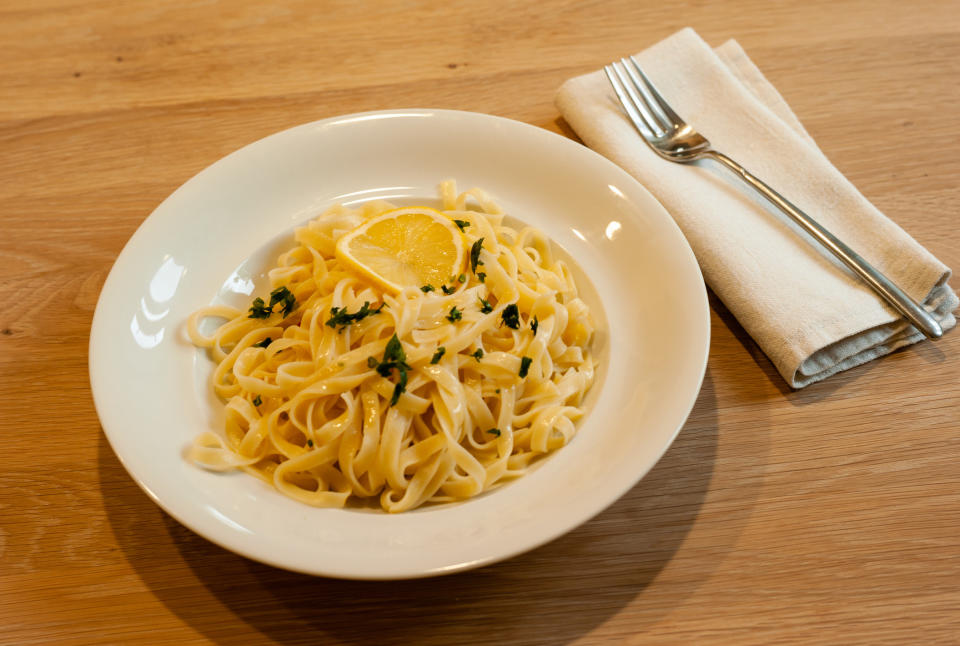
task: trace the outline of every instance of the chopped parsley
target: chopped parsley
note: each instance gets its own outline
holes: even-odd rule
[[[480,297],[480,311],[485,314],[493,311],[493,306],[486,300]]]
[[[450,311],[450,313],[445,318],[452,323],[462,319],[462,312],[455,306],[453,306]]]
[[[454,222],[462,232],[465,228],[470,226],[471,224],[469,221],[454,219]]]
[[[427,284],[419,288],[423,291],[422,292],[426,293],[430,292],[435,291],[435,289],[431,284]]]
[[[446,351],[444,346],[439,346],[430,361],[431,364],[437,364],[444,355]]]
[[[502,319],[504,324],[508,327],[515,330],[519,329],[520,325],[518,305],[514,303],[506,306],[502,313]]]
[[[457,281],[460,283],[465,283],[467,279],[466,274],[462,273],[457,277]]]
[[[389,405],[392,406],[396,404],[401,394],[405,392],[408,378],[406,367],[405,369],[406,364],[401,364],[400,369],[400,377],[393,391]]]
[[[286,287],[282,286],[272,291],[270,295],[270,301],[268,305],[262,298],[255,298],[249,311],[250,313],[248,318],[256,318],[265,319],[274,313],[274,307],[279,304],[282,304],[281,314],[286,317],[296,308],[296,299],[292,292]]]
[[[501,437],[501,430],[497,428],[492,428],[488,430],[487,429],[486,433],[491,434],[497,437]]]
[[[478,348],[475,352],[471,354],[478,362],[481,360],[484,355],[484,351],[480,348]]]
[[[252,305],[249,309],[250,314],[248,318],[256,318],[265,319],[269,317],[272,312],[272,308],[266,306],[266,304],[262,298],[258,297],[253,300]]]
[[[263,404],[262,403],[262,399],[260,395],[258,394],[252,401],[252,402],[254,406],[258,407]]]
[[[484,283],[487,275],[483,272],[481,272],[476,275],[481,283]]]
[[[535,314],[532,321],[530,326],[532,331],[534,335],[535,336],[537,332],[539,323],[538,320],[537,316]]]
[[[282,303],[282,313],[284,317],[288,316],[296,307],[296,299],[292,292],[290,292],[288,288],[283,286],[276,289],[271,292],[270,305],[271,310],[276,305]]]
[[[518,374],[521,378],[525,378],[527,376],[530,366],[532,362],[532,358],[525,356],[521,358],[521,364],[520,369]]]
[[[475,273],[478,265],[482,265],[484,263],[478,259],[481,251],[484,238],[482,237],[474,242],[471,248],[470,257],[471,271]]]
[[[269,337],[268,337],[253,345],[252,347],[256,347],[267,348],[273,340]]]
[[[405,352],[396,334],[394,334],[388,342],[384,351],[383,360],[378,363],[374,357],[368,357],[368,366],[375,369],[382,377],[387,378],[391,375],[394,369],[398,370],[399,377],[393,391],[389,406],[394,406],[406,388],[410,366],[406,362]]]
[[[449,287],[449,289],[446,285],[442,285],[441,288],[444,294],[448,295],[452,294],[456,291],[454,287]]]
[[[378,308],[371,308],[366,300],[359,310],[352,314],[348,312],[347,308],[332,307],[330,311],[332,317],[326,321],[326,325],[333,328],[339,328],[338,332],[342,332],[345,327],[355,322],[362,320],[368,316],[378,314],[386,304],[382,303]]]
[[[395,333],[388,342],[385,348],[383,362],[404,362],[406,357],[401,343],[398,337]]]
[[[314,445],[314,443],[312,439],[308,439],[307,442],[308,446],[312,448]]]

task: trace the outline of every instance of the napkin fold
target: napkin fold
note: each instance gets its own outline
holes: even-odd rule
[[[565,81],[555,97],[556,105],[567,122],[588,146],[625,168],[657,198],[679,225],[696,255],[706,281],[793,388],[800,388],[923,339],[923,335],[796,225],[718,163],[709,159],[684,166],[661,159],[645,144],[621,108],[602,70]],[[732,157],[831,231],[931,312],[945,330],[956,326],[954,311],[960,302],[947,283],[951,270],[869,202],[824,156],[782,97],[734,40],[712,50],[692,29],[687,28],[636,55],[645,72],[671,106],[719,150]]]

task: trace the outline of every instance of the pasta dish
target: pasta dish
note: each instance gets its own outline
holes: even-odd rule
[[[282,254],[268,273],[271,291],[251,300],[248,310],[216,305],[197,310],[187,321],[187,335],[213,360],[212,389],[226,403],[223,429],[198,436],[187,455],[197,465],[216,471],[242,470],[262,479],[287,496],[315,507],[335,507],[375,500],[387,512],[407,511],[424,504],[466,500],[524,474],[538,459],[570,442],[577,430],[576,423],[584,414],[583,399],[594,380],[595,364],[589,349],[595,326],[566,263],[556,257],[546,236],[530,226],[510,227],[500,206],[479,188],[460,193],[452,180],[440,184],[441,208],[399,207],[379,200],[356,208],[336,205],[294,232],[295,246]]]

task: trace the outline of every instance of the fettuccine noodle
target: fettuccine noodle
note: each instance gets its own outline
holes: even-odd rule
[[[468,499],[525,473],[538,458],[565,445],[574,437],[584,395],[593,382],[595,365],[588,348],[595,326],[566,265],[552,254],[549,240],[538,229],[506,227],[500,206],[478,188],[459,194],[452,180],[440,185],[444,214],[469,223],[464,233],[467,244],[484,237],[481,255],[483,282],[475,271],[452,294],[409,287],[394,296],[372,285],[335,259],[336,239],[394,206],[380,200],[355,209],[337,205],[295,232],[296,246],[281,255],[269,275],[272,288],[293,297],[273,305],[274,313],[262,319],[227,306],[211,306],[194,313],[187,322],[188,335],[215,361],[211,387],[226,404],[223,433],[206,432],[197,438],[187,457],[195,463],[211,470],[242,470],[261,478],[292,499],[320,507],[338,507],[364,499],[377,499],[386,512],[406,511],[424,504]],[[360,311],[366,302],[368,315],[344,325],[331,325],[332,313]],[[204,319],[224,320],[209,336]],[[447,319],[453,306],[463,313],[460,321]]]

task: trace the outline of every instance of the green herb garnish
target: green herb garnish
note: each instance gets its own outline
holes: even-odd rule
[[[485,432],[493,435],[497,437],[501,437],[501,433],[500,429],[496,428],[493,428],[488,430]]]
[[[444,294],[448,295],[452,294],[456,291],[454,287],[449,287],[449,289],[446,285],[442,285],[441,288]]]
[[[405,362],[405,353],[398,337],[395,333],[388,342],[385,348],[383,361],[388,361]]]
[[[400,377],[394,388],[391,398],[389,406],[392,406],[396,404],[401,394],[405,391],[407,383],[408,377],[406,366],[406,364],[401,364],[399,369]]]
[[[269,337],[268,337],[253,345],[252,347],[256,347],[267,348],[273,340]]]
[[[283,286],[272,291],[269,305],[272,312],[274,305],[276,305],[282,302],[283,306],[281,311],[284,317],[288,316],[296,307],[296,299],[292,292],[291,293],[287,287]]]
[[[476,275],[481,283],[484,283],[487,275],[483,272],[481,272]]]
[[[422,292],[426,293],[430,292],[435,291],[435,289],[431,284],[427,284],[419,288],[423,291]]]
[[[405,352],[396,334],[394,334],[386,345],[382,361],[376,362],[375,357],[369,357],[367,362],[369,366],[376,369],[378,373],[385,378],[390,376],[395,368],[399,374],[399,379],[395,385],[389,405],[392,406],[396,404],[400,396],[405,390],[408,378],[407,371],[411,368],[406,362]]]
[[[431,364],[437,364],[445,353],[445,347],[441,346],[437,348],[437,349],[430,361]]]
[[[481,251],[484,238],[481,237],[472,244],[470,255],[471,271],[476,273],[476,267],[484,263],[478,259]]]
[[[445,318],[452,323],[462,319],[462,312],[455,306],[453,306],[450,311],[450,313]]]
[[[274,312],[274,305],[283,304],[281,311],[285,317],[295,309],[296,305],[296,301],[295,296],[291,293],[287,287],[279,287],[271,292],[269,304],[265,303],[263,299],[258,297],[253,300],[251,308],[249,308],[249,318],[267,319]]]
[[[502,317],[503,323],[512,329],[519,329],[520,325],[518,305],[514,303],[506,306],[502,313]]]
[[[314,443],[312,439],[308,439],[307,442],[308,446],[312,448],[314,445]]]
[[[357,322],[369,316],[377,314],[382,310],[386,303],[382,303],[378,308],[371,308],[366,300],[359,310],[352,314],[348,312],[347,308],[332,307],[330,311],[332,317],[326,321],[326,325],[333,328],[339,328],[339,332],[352,323]]]
[[[486,299],[480,298],[480,305],[481,303],[480,311],[485,314],[493,311],[493,307]]]
[[[470,226],[471,224],[469,221],[454,219],[454,223],[458,226],[461,231],[464,231],[465,228]]]
[[[532,321],[530,327],[535,337],[536,334],[538,329],[538,325],[539,325],[537,316],[535,314]]]
[[[481,360],[484,355],[484,351],[482,349],[478,348],[475,352],[471,354],[478,362]]]
[[[532,362],[532,358],[525,356],[521,358],[521,364],[520,369],[518,374],[521,378],[525,378],[527,376],[530,366]]]
[[[462,273],[457,277],[457,281],[460,283],[465,283],[467,279],[466,274]]]
[[[257,407],[258,407],[262,404],[262,400],[260,395],[258,394],[252,401],[253,405]]]
[[[249,309],[250,314],[248,318],[263,319],[269,318],[269,317],[272,312],[272,308],[268,307],[262,298],[257,297],[253,300],[252,305]]]

